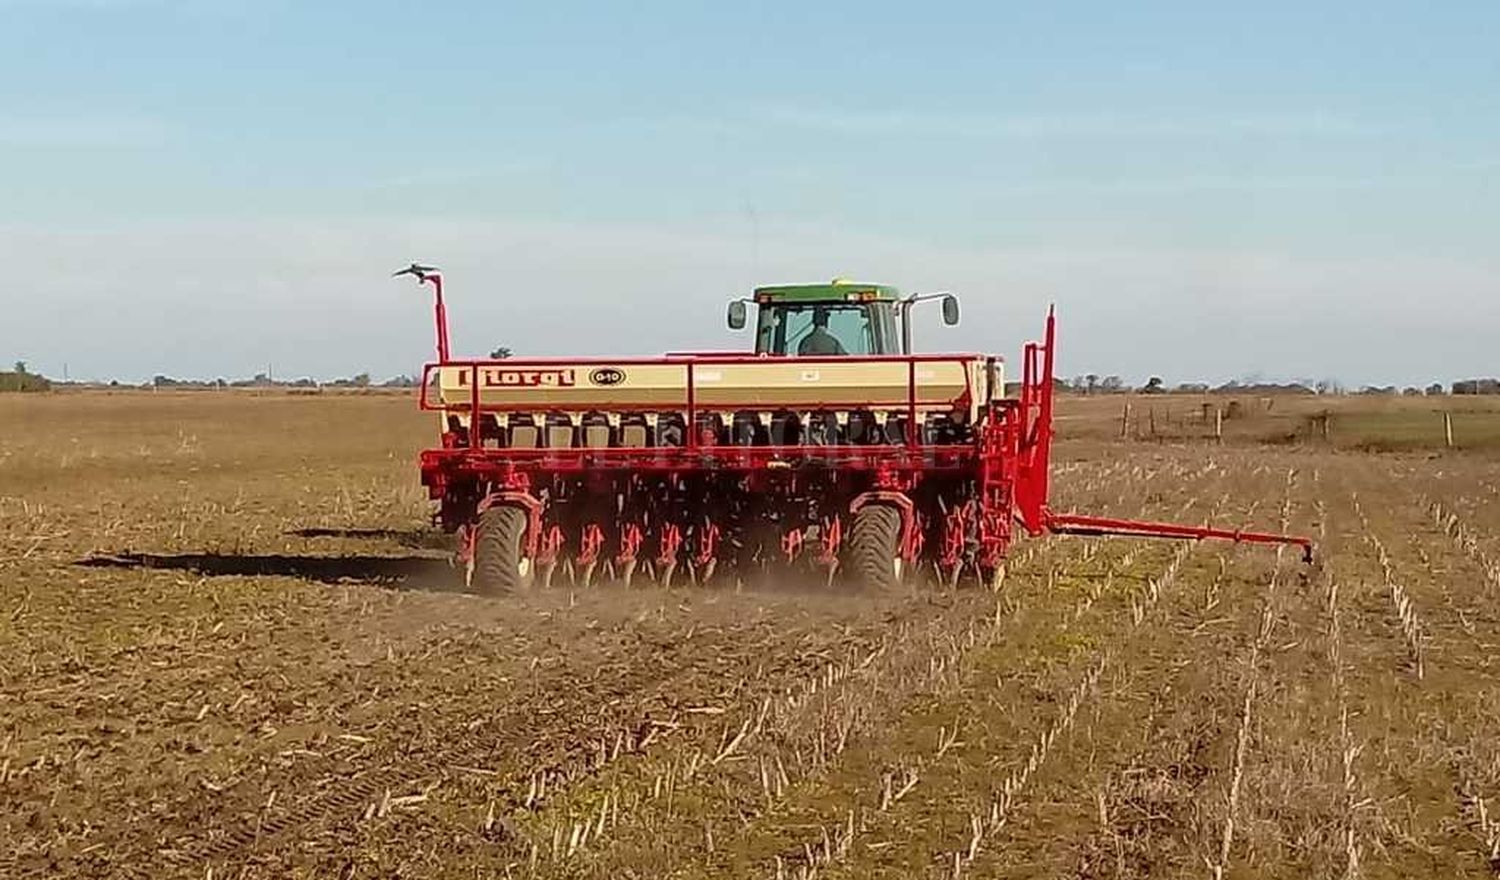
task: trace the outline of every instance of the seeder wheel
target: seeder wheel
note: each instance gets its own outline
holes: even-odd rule
[[[901,553],[902,516],[900,510],[890,504],[872,503],[862,507],[854,514],[847,542],[848,563],[844,568],[856,587],[866,587],[876,590],[892,590],[901,583],[904,568]]]
[[[497,595],[523,590],[529,587],[532,581],[533,569],[532,560],[525,556],[524,544],[528,521],[528,514],[523,508],[507,505],[498,505],[488,509],[479,517],[469,578],[470,585],[476,592],[486,595]]]

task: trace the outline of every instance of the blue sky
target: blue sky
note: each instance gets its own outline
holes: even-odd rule
[[[1257,376],[1404,383],[1500,373],[1500,3],[710,4],[297,3],[275,0],[0,0],[0,258],[11,266],[0,321],[0,353],[76,377],[245,376],[271,364],[281,376],[410,373],[431,350],[425,299],[385,275],[414,258],[448,270],[457,347],[476,353],[502,343],[532,353],[641,353],[739,344],[723,326],[723,302],[754,284],[845,276],[961,293],[966,314],[959,329],[922,328],[923,347],[1015,353],[1053,300],[1062,314],[1061,370],[1186,380]]]

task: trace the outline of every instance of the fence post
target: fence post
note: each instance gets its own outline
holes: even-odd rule
[[[1216,442],[1222,444],[1222,434],[1223,412],[1222,408],[1215,407],[1214,411],[1215,417],[1215,436]]]
[[[1127,440],[1131,407],[1130,403],[1127,399],[1123,406],[1123,411],[1121,419],[1120,438]]]
[[[1445,441],[1446,448],[1452,448],[1454,444],[1452,421],[1450,412],[1445,410],[1443,414]]]

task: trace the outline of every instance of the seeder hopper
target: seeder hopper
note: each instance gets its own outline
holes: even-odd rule
[[[923,300],[939,300],[945,324],[958,321],[958,301],[950,294],[902,297],[893,287],[845,282],[758,288],[752,298],[730,303],[729,326],[743,329],[754,305],[754,346],[744,353],[694,352],[647,358],[454,359],[450,356],[441,277],[435,269],[415,265],[401,272],[434,287],[439,359],[423,368],[421,407],[441,414],[441,444],[421,454],[421,480],[438,506],[435,521],[458,538],[458,556],[468,584],[481,593],[502,593],[550,583],[560,570],[582,585],[602,574],[627,583],[644,575],[667,585],[681,572],[700,584],[718,578],[748,583],[800,571],[827,583],[886,590],[919,573],[952,583],[969,574],[990,583],[1017,533],[1114,535],[1298,545],[1310,560],[1313,544],[1305,537],[1054,512],[1048,505],[1053,406],[1055,318],[1049,310],[1042,340],[1024,346],[1019,382],[1008,395],[1002,358],[984,354],[921,354],[911,351],[911,312]]]

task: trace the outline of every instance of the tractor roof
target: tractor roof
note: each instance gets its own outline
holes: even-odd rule
[[[898,288],[884,285],[859,283],[836,278],[831,283],[765,286],[754,289],[754,298],[757,303],[776,302],[817,302],[859,300],[893,301],[901,298]]]

